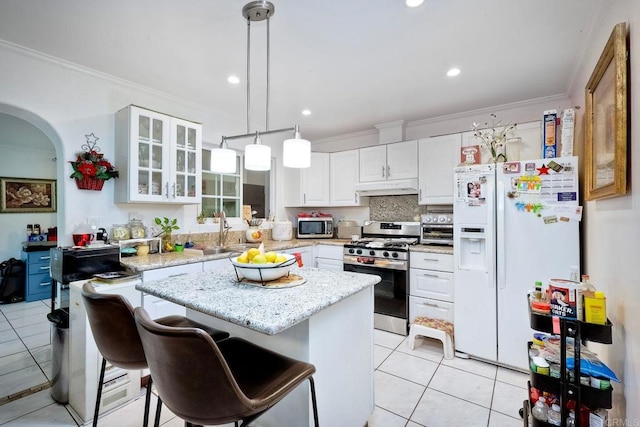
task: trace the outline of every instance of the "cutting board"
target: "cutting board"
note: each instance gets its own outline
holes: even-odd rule
[[[304,284],[307,280],[299,275],[293,274],[289,274],[288,276],[284,276],[280,278],[275,280],[262,283],[263,282],[249,280],[245,278],[241,279],[240,282],[241,283],[262,288],[275,289],[280,289],[293,287],[298,286]]]

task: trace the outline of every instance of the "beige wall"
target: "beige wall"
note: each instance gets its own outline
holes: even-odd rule
[[[598,288],[604,290],[607,300],[608,315],[613,323],[613,345],[589,344],[589,348],[595,350],[603,360],[624,382],[620,385],[614,384],[614,407],[611,411],[609,425],[628,426],[640,426],[640,333],[640,286],[637,281],[640,276],[640,261],[638,257],[640,250],[640,156],[636,153],[640,145],[640,113],[633,107],[634,101],[640,100],[640,84],[631,84],[629,93],[632,107],[628,115],[631,126],[629,153],[631,157],[629,178],[630,182],[628,195],[602,200],[585,202],[583,225],[583,269]],[[636,0],[607,0],[604,4],[597,21],[594,25],[588,45],[592,47],[585,54],[578,70],[569,95],[573,104],[581,106],[577,116],[576,149],[582,160],[584,151],[584,88],[615,24],[626,21],[630,29],[630,59],[631,81],[640,71],[640,57],[636,53],[640,44],[640,3]]]

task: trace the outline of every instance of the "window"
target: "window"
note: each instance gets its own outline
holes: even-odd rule
[[[242,166],[240,161],[241,157],[236,157],[236,174],[223,174],[213,173],[210,171],[211,159],[211,149],[203,149],[202,162],[202,210],[206,217],[213,217],[216,212],[224,211],[227,217],[241,217],[242,197]]]

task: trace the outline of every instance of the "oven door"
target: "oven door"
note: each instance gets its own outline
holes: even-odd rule
[[[377,275],[382,279],[374,288],[374,313],[401,319],[405,322],[408,318],[408,272],[405,270],[389,269],[361,265],[345,264],[343,270],[352,272]]]

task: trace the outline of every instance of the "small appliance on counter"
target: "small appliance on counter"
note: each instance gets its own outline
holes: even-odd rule
[[[341,239],[351,239],[355,236],[361,237],[362,227],[358,225],[357,221],[353,220],[343,219],[338,222],[336,226],[336,238]]]
[[[440,211],[429,211],[425,214],[421,214],[421,229],[420,244],[428,245],[453,246],[454,239],[453,232],[453,207]]]
[[[279,220],[273,222],[272,228],[271,232],[272,240],[277,241],[287,241],[292,240],[293,236],[292,223],[288,220]]]
[[[297,239],[306,239],[333,238],[334,233],[333,218],[331,215],[319,213],[308,214],[304,213],[299,213],[297,219]]]

